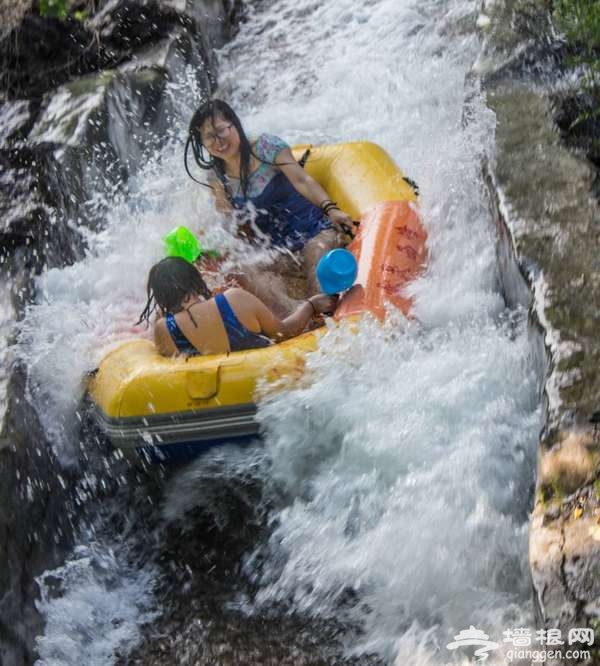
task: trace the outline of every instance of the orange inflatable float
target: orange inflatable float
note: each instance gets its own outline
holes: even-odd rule
[[[418,275],[426,261],[426,234],[416,207],[416,185],[406,178],[386,152],[377,145],[367,142],[355,142],[330,146],[297,146],[293,152],[298,160],[309,151],[305,169],[321,183],[334,200],[360,222],[358,234],[347,248],[355,255],[358,263],[358,274],[355,286],[345,295],[335,313],[336,319],[369,311],[380,320],[385,317],[385,303],[389,302],[409,317],[411,300],[403,294],[403,287]]]

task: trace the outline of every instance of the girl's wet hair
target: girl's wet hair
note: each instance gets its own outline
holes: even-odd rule
[[[218,118],[222,118],[234,126],[238,133],[240,140],[240,184],[242,195],[246,199],[250,172],[251,156],[263,163],[273,165],[273,163],[260,158],[253,150],[239,118],[229,104],[219,99],[213,99],[203,104],[193,115],[189,127],[189,133],[185,148],[184,159],[186,171],[193,180],[205,186],[212,187],[206,183],[197,180],[190,172],[188,161],[190,147],[197,166],[204,170],[212,170],[223,186],[227,198],[233,205],[233,197],[226,177],[224,160],[211,155],[202,144],[201,127],[208,120],[214,121]]]
[[[199,295],[209,300],[212,295],[196,267],[181,257],[168,257],[155,264],[150,270],[147,285],[147,303],[136,325],[145,322],[149,324],[151,316],[158,306],[163,314],[170,312],[176,313],[181,310],[181,304],[187,297]]]

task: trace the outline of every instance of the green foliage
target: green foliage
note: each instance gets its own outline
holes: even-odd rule
[[[584,91],[589,94],[592,100],[591,108],[579,116],[573,125],[579,124],[600,115],[600,0],[556,0],[554,4],[554,18],[557,26],[564,34],[570,45],[574,48],[576,55],[570,59],[570,63],[575,66],[582,67],[584,72],[583,83]]]
[[[39,12],[41,16],[48,17],[66,18],[68,14],[68,0],[39,0]]]
[[[69,0],[39,0],[39,14],[44,17],[50,17],[64,19],[69,15]],[[76,20],[81,22],[87,19],[89,15],[88,10],[77,10],[72,13],[72,17]]]
[[[574,64],[583,65],[588,68],[590,74],[595,81],[600,74],[600,2],[596,0],[557,0],[555,4],[554,15],[558,28],[564,33],[569,43],[577,49],[578,53],[573,59]]]
[[[600,2],[596,0],[556,0],[554,14],[558,27],[562,30],[569,41],[583,48],[585,57],[589,58],[593,56],[595,49],[600,49]]]

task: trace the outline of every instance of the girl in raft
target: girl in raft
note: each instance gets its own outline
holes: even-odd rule
[[[213,191],[217,209],[222,212],[236,212],[240,221],[238,231],[253,243],[261,234],[270,246],[295,253],[300,252],[305,274],[308,295],[319,291],[314,270],[321,256],[340,244],[341,234],[353,225],[351,217],[330,200],[327,193],[295,160],[288,144],[279,137],[262,133],[254,142],[248,139],[237,115],[226,102],[214,99],[201,106],[192,117],[185,153],[186,172],[193,178],[188,165],[188,153],[191,148],[196,165],[209,172],[209,185]],[[244,267],[242,276],[236,274],[237,282],[262,298],[272,302],[268,287],[268,272],[283,273],[290,270],[284,254],[281,259],[270,266],[261,265]]]
[[[231,288],[213,298],[201,275],[195,266],[180,257],[167,257],[152,267],[149,273],[147,287],[148,301],[138,323],[148,323],[153,312],[158,308],[158,316],[154,328],[154,339],[158,351],[165,356],[172,356],[176,354],[217,354],[265,346],[301,334],[314,316],[335,310],[336,298],[322,294],[315,295],[304,301],[293,314],[282,320],[277,317],[254,295],[240,288]]]

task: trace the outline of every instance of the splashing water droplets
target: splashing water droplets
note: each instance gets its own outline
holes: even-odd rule
[[[259,588],[253,600],[242,602],[248,612],[285,605],[313,616],[341,620],[362,630],[349,652],[375,652],[399,663],[429,664],[447,660],[435,648],[451,640],[452,632],[479,622],[500,636],[509,620],[531,621],[526,553],[527,515],[534,473],[535,439],[540,421],[536,398],[535,370],[530,363],[524,317],[512,331],[502,323],[504,304],[499,292],[492,226],[480,164],[492,145],[494,119],[475,90],[470,93],[469,123],[464,122],[465,77],[479,47],[474,35],[475,3],[415,3],[382,0],[367,7],[348,1],[301,6],[284,0],[251,17],[236,40],[222,53],[222,85],[253,129],[266,128],[295,142],[331,142],[368,138],[382,144],[421,186],[423,215],[429,232],[430,261],[426,274],[410,287],[419,323],[401,327],[396,319],[379,331],[375,325],[362,326],[357,336],[345,331],[328,336],[321,351],[309,359],[310,382],[262,402],[258,411],[272,465],[266,483],[283,489],[290,500],[272,513],[273,535],[247,558],[246,570]],[[273,54],[257,61],[256,52]]]
[[[427,272],[408,289],[415,298],[415,322],[392,315],[384,328],[367,321],[356,335],[344,326],[330,332],[319,351],[309,356],[306,381],[260,401],[258,417],[265,433],[264,455],[252,450],[253,470],[276,500],[267,521],[272,530],[263,542],[249,546],[243,567],[256,592],[240,594],[239,607],[249,613],[283,608],[354,627],[347,644],[348,654],[378,653],[390,663],[424,666],[445,663],[453,657],[444,647],[460,631],[474,624],[500,643],[504,629],[531,621],[527,552],[527,517],[533,482],[536,438],[540,417],[525,318],[519,312],[508,323],[498,281],[492,224],[480,162],[492,152],[494,119],[476,89],[465,91],[465,82],[479,47],[475,31],[478,5],[475,1],[338,0],[322,4],[304,0],[278,0],[251,7],[236,39],[219,52],[221,91],[237,108],[251,136],[261,131],[282,135],[288,142],[330,142],[366,139],[380,143],[420,186],[430,254]],[[21,331],[20,352],[28,363],[33,400],[43,400],[47,427],[57,447],[67,458],[75,424],[71,414],[81,394],[81,378],[113,344],[141,333],[131,328],[144,302],[144,280],[150,264],[161,255],[161,236],[175,225],[203,226],[208,244],[238,249],[211,206],[207,192],[186,180],[182,165],[182,129],[197,99],[185,99],[172,141],[137,176],[126,193],[107,206],[103,231],[87,238],[90,250],[85,260],[68,268],[48,272],[40,281],[40,301],[29,310]],[[185,512],[190,502],[219,496],[219,483],[204,485],[212,469],[217,482],[229,468],[218,456],[176,478],[168,488],[166,514]],[[62,607],[44,599],[44,609],[58,624],[49,624],[44,641],[60,635]],[[71,597],[94,590],[74,579]],[[231,469],[243,479],[244,464],[237,457]],[[468,115],[462,112],[469,92]]]

